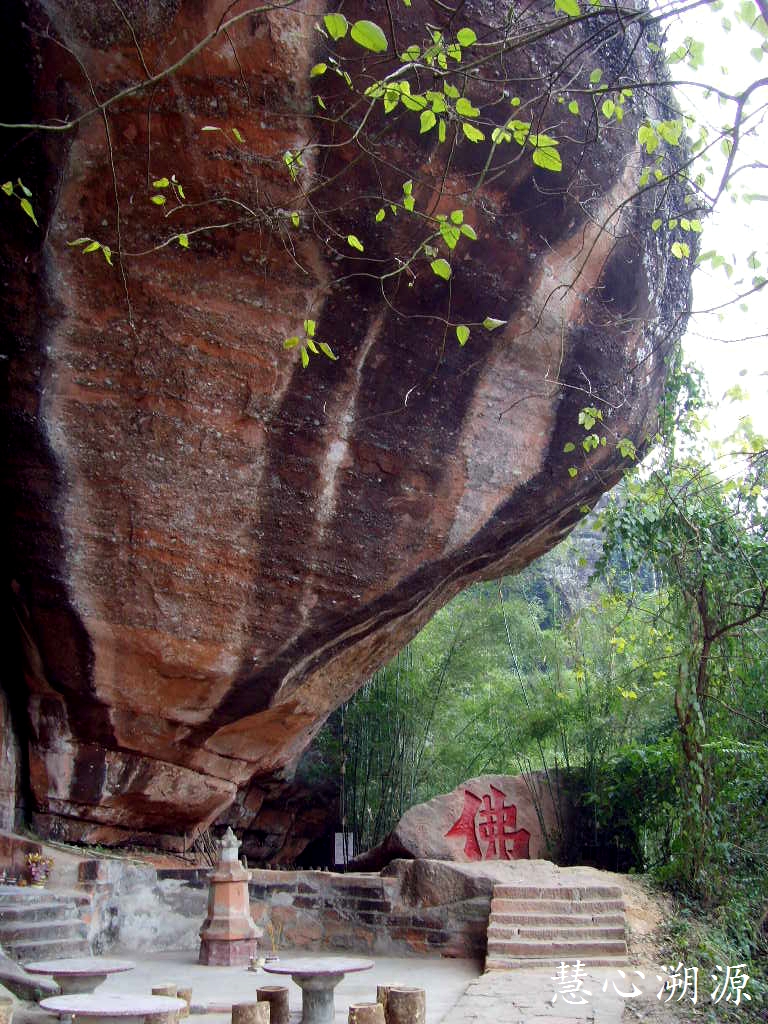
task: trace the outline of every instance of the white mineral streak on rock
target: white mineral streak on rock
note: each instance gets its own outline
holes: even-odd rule
[[[569,329],[582,318],[582,305],[590,290],[595,286],[620,228],[621,216],[613,217],[604,231],[600,227],[630,192],[637,170],[632,160],[622,178],[603,199],[589,227],[562,241],[557,249],[550,249],[536,281],[532,283],[527,309],[504,328],[493,358],[487,359],[465,422],[470,426],[462,435],[461,448],[467,478],[446,544],[446,554],[466,543],[490,519],[495,508],[542,468],[556,422],[560,393],[560,370],[565,358]],[[509,419],[516,421],[516,432],[510,436]],[[585,392],[585,405],[591,398]]]
[[[328,529],[332,522],[337,503],[339,471],[348,452],[348,442],[355,423],[357,403],[361,388],[363,371],[370,352],[378,338],[386,314],[383,310],[371,323],[353,365],[352,386],[347,389],[337,387],[335,394],[345,399],[328,416],[329,442],[326,448],[326,456],[321,474],[324,485],[318,499],[312,535],[314,551],[321,550]],[[304,627],[316,600],[313,574],[308,571],[303,578],[303,591],[299,604],[301,611],[300,629]],[[290,673],[286,675],[274,697],[273,703],[277,703],[294,678],[299,678],[306,669],[304,660],[300,660],[293,665]]]

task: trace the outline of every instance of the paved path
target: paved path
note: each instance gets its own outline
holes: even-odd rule
[[[581,1024],[620,1024],[625,1007],[653,1003],[659,1005],[656,997],[661,985],[655,968],[622,967],[623,977],[616,967],[596,967],[582,971],[575,979],[572,962],[558,977],[557,969],[519,970],[491,971],[470,982],[465,992],[443,1018],[441,1024]]]
[[[640,978],[635,967],[625,966],[623,979],[615,967],[593,967],[578,977],[580,985],[574,989],[572,964],[564,981],[559,983],[556,968],[498,971],[480,975],[481,966],[473,961],[438,958],[398,958],[373,956],[374,969],[363,974],[347,975],[336,991],[335,1024],[347,1024],[347,1007],[354,1002],[375,1001],[377,984],[397,984],[424,987],[427,997],[427,1024],[620,1024],[624,1007],[660,1006],[656,996],[659,990],[658,968],[642,968],[645,978]],[[232,967],[210,967],[197,965],[193,953],[155,953],[145,958],[134,953],[135,971],[109,977],[99,991],[149,994],[153,985],[168,982],[191,987],[194,1013],[187,1024],[231,1024],[231,1002],[252,1001],[258,987],[277,983],[274,975]],[[14,1024],[50,1024],[55,1019],[27,1003],[14,1014]],[[301,1003],[301,991],[287,978],[292,1022],[298,1022]],[[618,992],[633,993],[639,989],[643,993],[635,998],[623,998]]]

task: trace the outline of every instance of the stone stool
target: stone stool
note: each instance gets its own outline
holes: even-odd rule
[[[270,1005],[270,1024],[289,1024],[289,988],[281,986],[268,986],[257,989],[257,999],[260,1001],[267,1001]]]

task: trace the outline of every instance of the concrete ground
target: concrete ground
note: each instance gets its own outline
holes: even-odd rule
[[[373,957],[374,969],[346,976],[335,991],[336,1024],[346,1024],[349,1004],[375,1001],[377,984],[402,984],[426,989],[427,1024],[616,1024],[620,1024],[624,1010],[638,990],[638,999],[655,1004],[660,981],[651,967],[641,979],[638,967],[623,967],[623,977],[616,967],[591,968],[575,975],[572,963],[557,975],[557,968],[498,971],[481,974],[481,964],[461,959]],[[231,1024],[231,1003],[255,1001],[257,987],[287,984],[293,1022],[300,1019],[301,991],[290,979],[260,970],[255,972],[239,967],[210,967],[198,965],[194,953],[162,952],[144,956],[125,956],[137,963],[134,971],[109,976],[98,992],[150,994],[152,986],[169,983],[192,988],[193,1016],[189,1024]],[[13,1024],[46,1024],[54,1018],[31,1004],[20,1004],[14,1014]]]

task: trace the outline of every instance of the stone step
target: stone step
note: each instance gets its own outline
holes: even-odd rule
[[[55,940],[51,939],[26,942],[16,942],[4,946],[4,950],[8,956],[22,963],[41,960],[58,959],[72,957],[90,957],[92,953],[88,941],[84,939]]]
[[[584,926],[568,927],[544,927],[521,925],[507,925],[497,924],[495,918],[488,928],[488,940],[535,939],[552,939],[572,941],[580,939],[609,941],[616,940],[625,940],[625,929],[623,925],[619,926],[593,927]]]
[[[625,909],[623,900],[613,899],[590,900],[579,902],[575,902],[565,899],[534,898],[516,899],[494,897],[491,902],[491,914],[500,913],[519,913],[523,912],[559,914],[570,915],[575,913],[592,915],[608,913],[619,914],[623,913]]]
[[[7,923],[19,921],[34,921],[59,920],[77,918],[79,909],[74,903],[66,902],[45,901],[26,904],[0,904],[0,925]]]
[[[602,899],[623,899],[623,893],[621,887],[617,885],[601,884],[590,884],[571,886],[540,886],[496,884],[494,888],[494,895],[500,898],[513,899],[558,899],[572,901],[578,901]]]
[[[600,956],[627,956],[627,948],[625,940],[594,941],[588,940],[577,940],[571,941],[559,939],[547,941],[517,938],[513,940],[489,939],[487,949],[487,956],[491,958],[570,958],[570,959]]]
[[[7,922],[0,920],[0,945],[5,947],[14,944],[48,939],[60,941],[66,941],[72,939],[87,939],[87,931],[85,925],[76,917],[68,920],[21,921]]]
[[[577,913],[569,914],[552,914],[528,912],[510,913],[497,913],[493,914],[493,924],[508,925],[523,925],[535,927],[560,926],[566,927],[583,926],[624,926],[625,920],[624,914],[619,913],[594,915]]]
[[[66,905],[86,906],[90,904],[91,900],[89,895],[79,891],[59,890],[53,890],[49,888],[37,888],[30,886],[23,887],[13,886],[0,886],[0,912],[8,907],[16,907],[31,906],[43,903],[56,903]]]
[[[536,967],[555,967],[563,962],[563,958],[553,957],[529,958],[514,958],[498,956],[486,958],[485,967],[486,971],[516,969],[530,969]],[[627,956],[605,956],[603,957],[578,957],[580,963],[587,967],[624,966],[627,962]],[[575,963],[576,958],[572,958],[568,963]]]

